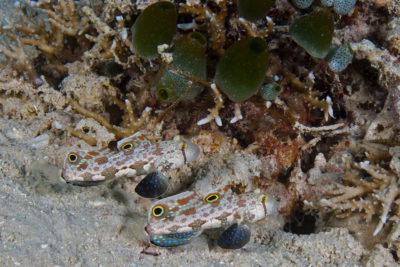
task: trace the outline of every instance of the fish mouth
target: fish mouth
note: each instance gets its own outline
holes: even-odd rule
[[[93,181],[87,180],[89,181],[75,180],[69,180],[64,177],[61,175],[62,180],[66,183],[71,185],[85,187],[98,185],[104,182],[104,180],[95,181],[91,180]]]
[[[62,168],[60,175],[61,178],[65,183],[70,184],[76,186],[83,186],[81,187],[93,186],[97,185],[103,182],[105,181],[103,180],[85,180],[87,181],[75,179],[70,177],[68,179],[68,175],[65,174],[65,170],[63,169]]]
[[[64,175],[65,171],[63,167],[60,172],[59,173],[59,174],[63,181],[68,182],[66,178],[65,177],[65,173]]]
[[[66,181],[67,184],[70,184],[76,186],[86,187],[91,186],[95,186],[104,182],[105,181]]]
[[[144,228],[145,233],[149,236],[151,235],[151,230],[150,225],[146,225]]]

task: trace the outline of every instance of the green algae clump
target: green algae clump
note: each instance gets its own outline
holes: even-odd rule
[[[334,3],[334,10],[337,14],[344,15],[350,12],[353,8],[356,2],[356,0],[335,0]]]
[[[254,95],[261,86],[263,82],[268,64],[268,49],[266,41],[264,39],[257,37],[252,37],[240,40],[227,49],[218,62],[215,77],[216,85],[227,95],[229,99],[235,102],[243,101]]]
[[[292,0],[293,4],[298,8],[303,9],[310,7],[313,2],[313,0]]]
[[[328,6],[329,7],[333,5],[334,0],[321,0],[321,4],[325,6]]]
[[[321,4],[325,6],[333,6],[334,12],[340,15],[344,15],[350,12],[354,6],[356,2],[356,0],[321,0]]]
[[[155,89],[157,97],[162,100],[175,100],[185,93],[188,87],[187,83],[191,81],[190,77],[186,77],[181,73],[185,73],[194,77],[200,80],[206,80],[206,56],[205,54],[207,41],[204,35],[198,32],[193,32],[188,35],[181,37],[176,43],[173,48],[169,51],[172,55],[173,60],[169,66],[164,66],[157,75]],[[194,85],[184,99],[185,100],[192,99],[200,93],[204,88],[203,86],[193,81]]]
[[[170,43],[176,30],[177,16],[175,5],[171,2],[161,1],[149,6],[139,15],[131,29],[132,31],[132,42],[135,53],[142,58],[151,59],[157,58],[158,56],[157,46]]]
[[[238,3],[238,7],[239,15],[247,20],[254,21],[262,18],[265,17],[268,11],[273,5],[275,2],[275,0],[239,0]]]
[[[272,100],[276,99],[280,94],[282,91],[282,89],[280,85],[274,82],[270,83],[269,83],[262,86],[260,90],[261,96],[264,99],[269,101]]]
[[[332,39],[333,35],[334,27],[334,21],[333,14],[323,8],[322,10],[316,11],[308,15],[305,15],[294,20],[294,21],[290,26],[289,32],[293,40],[297,42],[301,46],[312,56],[318,58],[324,58],[328,54]]]
[[[335,72],[339,72],[344,70],[351,62],[353,58],[353,52],[349,44],[346,44],[339,47],[336,47],[332,48],[328,55],[326,59],[328,63],[330,69]]]

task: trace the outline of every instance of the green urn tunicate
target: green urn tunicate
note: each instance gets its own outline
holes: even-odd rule
[[[139,16],[132,27],[132,42],[135,53],[141,57],[148,59],[153,59],[158,57],[157,46],[170,43],[176,30],[177,16],[175,5],[171,2],[161,1],[147,7]]]
[[[171,53],[173,60],[170,65],[171,67],[166,66],[162,68],[157,75],[155,87],[155,91],[158,98],[162,100],[175,100],[181,96],[188,88],[188,84],[191,80],[183,75],[178,73],[174,69],[193,76],[201,80],[206,80],[206,56],[205,54],[207,41],[203,34],[197,32],[193,32],[188,35],[181,37],[176,43],[169,53]],[[204,88],[203,86],[193,81],[193,86],[189,93],[185,96],[185,100],[191,99],[198,95]]]
[[[334,27],[334,22],[333,15],[328,11],[324,9],[317,11],[311,13],[311,14],[300,17],[294,20],[290,27],[289,31],[292,38],[295,41],[307,51],[311,56],[319,58],[324,58],[328,54],[332,39],[333,35]]]
[[[268,63],[268,49],[266,41],[264,39],[257,37],[250,37],[250,38],[239,40],[226,50],[226,51],[218,62],[215,76],[215,80],[219,88],[227,95],[229,99],[235,102],[243,101],[255,94],[262,84],[266,71]]]
[[[321,4],[325,6],[332,6],[334,1],[335,0],[321,0]]]
[[[273,5],[275,2],[275,0],[239,0],[238,5],[238,7],[239,15],[247,20],[254,21],[262,18],[265,17],[268,11]]]
[[[328,63],[330,69],[335,72],[339,72],[344,70],[351,62],[353,57],[353,52],[349,44],[346,44],[339,47],[336,47],[332,48],[328,55],[326,59]]]
[[[313,0],[292,0],[293,4],[298,8],[303,9],[310,7],[313,2]]]
[[[337,14],[344,15],[350,12],[354,6],[356,2],[356,0],[334,0],[333,7],[334,5],[334,10]]]
[[[282,91],[282,89],[280,85],[274,82],[263,85],[262,88],[261,86],[260,92],[263,99],[268,100],[273,100],[279,96]]]

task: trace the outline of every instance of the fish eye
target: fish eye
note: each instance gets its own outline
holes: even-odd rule
[[[156,217],[159,217],[163,215],[165,211],[164,207],[160,205],[156,205],[158,206],[153,207],[152,211],[152,215]]]
[[[205,197],[205,201],[209,203],[212,203],[218,201],[220,198],[219,194],[213,193],[211,194],[210,194]]]
[[[129,151],[130,150],[134,148],[132,147],[134,147],[132,143],[126,143],[121,146],[121,150],[125,151]]]
[[[79,156],[75,153],[72,152],[68,154],[67,157],[68,161],[71,163],[75,163],[77,162],[79,157],[77,157]]]

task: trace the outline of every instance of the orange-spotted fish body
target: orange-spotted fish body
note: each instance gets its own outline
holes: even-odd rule
[[[192,191],[188,191],[162,199],[154,203],[151,208],[148,215],[148,223],[145,228],[151,243],[158,246],[171,247],[185,244],[188,242],[180,242],[183,240],[187,241],[200,234],[203,230],[228,226],[234,223],[251,222],[255,222],[264,218],[269,214],[277,212],[277,204],[273,197],[269,195],[257,193],[248,193],[237,195],[233,193],[228,186],[204,195],[200,195]],[[172,244],[157,243],[160,242],[167,242],[172,240]]]
[[[117,144],[118,150],[114,151],[107,148],[92,151],[74,150],[68,153],[64,161],[64,165],[62,171],[62,178],[69,183],[83,185],[90,184],[124,176],[133,176],[145,174],[156,171],[161,173],[166,170],[172,168],[177,168],[197,158],[199,154],[199,148],[193,143],[180,137],[170,141],[163,141],[155,143],[151,142],[139,133],[137,133],[121,140]]]

